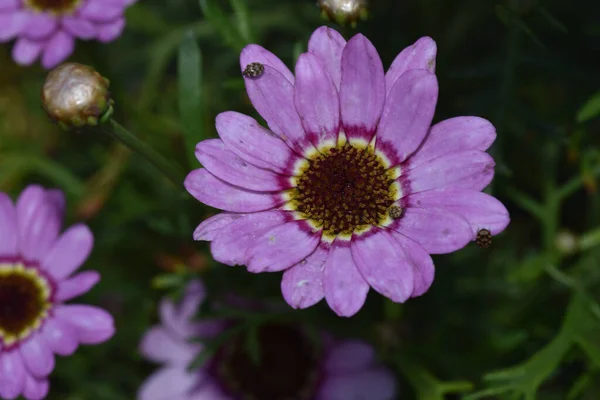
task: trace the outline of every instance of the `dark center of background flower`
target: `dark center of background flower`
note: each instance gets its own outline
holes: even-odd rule
[[[48,296],[48,290],[35,274],[32,270],[22,269],[10,269],[4,270],[0,268],[0,337],[3,337],[5,343],[13,340],[21,335],[28,329],[35,325],[36,323],[46,310],[48,306],[47,300]]]
[[[220,381],[224,384],[225,390],[235,397],[251,400],[308,400],[314,397],[317,384],[318,372],[318,355],[315,347],[302,332],[290,326],[278,325],[264,325],[254,332],[254,336],[248,333],[239,336],[223,348],[219,363],[216,367],[216,372]],[[250,340],[258,350],[252,357],[248,352]]]
[[[25,0],[25,4],[31,8],[36,10],[57,13],[66,13],[74,10],[81,0]]]
[[[393,203],[390,187],[393,181],[379,158],[369,149],[359,149],[347,144],[343,147],[331,149],[328,154],[322,154],[311,160],[310,165],[297,180],[296,192],[294,197],[297,202],[297,209],[322,227],[325,234],[332,237],[341,233],[350,234],[356,229],[368,225],[377,225],[386,215],[388,209]]]

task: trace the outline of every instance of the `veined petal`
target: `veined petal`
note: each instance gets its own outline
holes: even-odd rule
[[[446,189],[432,190],[413,194],[407,197],[408,204],[412,207],[425,209],[433,207],[447,210],[462,216],[469,222],[473,233],[472,240],[475,240],[477,233],[480,229],[488,229],[494,236],[504,230],[510,221],[509,213],[503,204],[492,196],[478,191],[465,189],[448,188]]]
[[[49,348],[55,353],[62,356],[68,356],[74,353],[79,344],[76,330],[68,323],[55,318],[50,318],[45,321],[41,331],[41,334]]]
[[[93,247],[93,234],[87,226],[82,224],[78,224],[72,226],[59,237],[42,261],[42,267],[56,279],[61,280],[68,276],[80,267],[88,257]]]
[[[370,140],[374,133],[382,113],[385,99],[385,82],[383,66],[377,51],[369,40],[361,34],[357,34],[348,42],[343,51],[341,65],[340,108],[343,129],[349,139],[355,137]]]
[[[251,247],[246,251],[245,256],[247,263],[248,271],[256,273],[263,272],[272,272],[284,270],[299,262],[312,253],[320,242],[320,231],[318,234],[302,229],[298,221],[292,221],[281,225],[277,226],[256,237]]]
[[[71,325],[75,330],[79,342],[83,344],[98,344],[106,341],[112,337],[115,331],[114,322],[112,316],[104,310],[97,307],[84,305],[71,304],[69,305],[62,305],[55,307],[54,311],[57,318]]]
[[[326,26],[321,26],[313,32],[308,43],[308,51],[316,55],[322,62],[332,79],[337,89],[340,90],[341,78],[341,63],[343,50],[346,45],[346,40],[335,30]]]
[[[100,42],[107,43],[112,41],[118,38],[122,33],[125,27],[126,23],[125,18],[121,17],[112,21],[104,23],[98,24],[97,29],[97,37]]]
[[[23,390],[27,373],[26,372],[24,364],[18,349],[15,349],[11,351],[4,351],[0,352],[0,397],[8,399],[14,399],[18,397]]]
[[[243,188],[256,191],[278,191],[289,187],[289,183],[271,171],[254,166],[248,163],[229,150],[221,139],[209,139],[201,142],[196,146],[195,155],[205,169],[218,178],[230,184]]]
[[[427,70],[418,69],[407,71],[400,77],[389,91],[377,133],[376,147],[384,151],[395,165],[401,163],[415,151],[421,143],[429,130],[436,106],[438,93],[438,85],[436,76]]]
[[[288,144],[292,148],[302,154],[305,148],[309,143],[305,133],[299,116],[295,108],[294,101],[294,85],[283,75],[271,66],[265,65],[264,71],[260,76],[254,77],[244,77],[245,82],[248,95],[255,109],[265,120],[271,130]]]
[[[402,217],[394,222],[390,227],[391,228],[415,241],[425,249],[429,254],[443,254],[455,251],[467,245],[472,240],[472,232],[468,221],[461,216],[443,209],[437,209],[433,208],[423,209],[407,207]]]
[[[223,228],[246,214],[238,213],[222,212],[209,218],[200,223],[195,230],[193,236],[194,240],[199,241],[212,241],[222,228]]]
[[[272,67],[285,77],[289,82],[294,83],[294,76],[287,66],[274,54],[263,47],[255,44],[248,44],[242,51],[240,55],[240,65],[242,73],[248,65],[255,62]]]
[[[365,280],[358,270],[351,253],[350,247],[334,243],[330,250],[325,263],[324,278],[324,288],[326,301],[330,307],[337,315],[342,316],[349,317],[355,314],[362,308],[369,290],[369,285]]]
[[[21,356],[26,367],[30,374],[39,379],[48,376],[54,368],[55,364],[54,354],[42,338],[39,333],[33,333],[27,340],[20,344],[19,349]]]
[[[11,199],[7,194],[0,192],[0,256],[13,255],[13,256],[17,253],[18,239],[18,235],[17,216],[15,207]]]
[[[338,92],[330,76],[325,69],[318,57],[310,53],[303,53],[299,58],[296,65],[295,105],[305,130],[311,137],[311,141],[317,146],[324,141],[329,140],[336,144],[340,121]]]
[[[456,117],[439,122],[432,127],[421,146],[409,159],[406,168],[412,168],[433,159],[447,154],[471,150],[485,151],[489,148],[496,138],[496,132],[494,126],[488,121],[482,118],[476,117]]]
[[[328,251],[321,247],[317,247],[313,253],[297,264],[288,269],[284,272],[281,284],[281,288],[283,296],[287,303],[294,308],[299,309],[303,309],[311,306],[324,299],[323,278],[324,269]]]
[[[412,265],[407,260],[405,254],[388,232],[380,230],[373,234],[362,237],[353,237],[351,244],[352,256],[362,276],[373,289],[395,302],[403,303],[412,295],[414,282]]]
[[[25,380],[25,384],[23,390],[23,397],[28,400],[40,400],[45,399],[49,391],[49,384],[48,379],[36,379],[31,376],[27,375]]]
[[[219,114],[216,118],[216,128],[221,138],[230,150],[246,161],[258,167],[268,169],[286,175],[292,175],[293,172],[291,167],[298,158],[286,144],[275,134],[259,125],[256,120],[243,114],[231,111]]]
[[[412,45],[401,51],[392,63],[385,76],[386,88],[388,93],[394,85],[399,77],[405,72],[412,69],[426,69],[435,74],[437,46],[434,40],[429,37],[421,37]]]
[[[190,172],[184,181],[184,185],[187,191],[198,200],[207,205],[227,211],[240,212],[251,212],[267,210],[279,205],[284,201],[275,194],[249,191],[229,184],[219,179],[203,168]]]
[[[100,274],[96,271],[84,271],[70,278],[60,282],[58,285],[58,289],[55,296],[56,301],[67,301],[86,293],[100,281]]]
[[[427,190],[449,188],[481,190],[487,186],[493,178],[495,162],[489,154],[476,150],[471,150],[444,155],[423,163],[409,171],[404,172],[410,183],[410,192],[415,193],[422,192]]]
[[[433,261],[425,249],[415,241],[393,230],[389,230],[390,234],[398,243],[404,253],[407,261],[412,266],[414,281],[411,297],[416,297],[425,293],[430,287],[434,280],[435,272]]]
[[[254,243],[257,236],[269,230],[273,227],[283,224],[285,220],[285,212],[279,211],[271,211],[267,212],[252,213],[238,219],[220,230],[211,243],[211,252],[213,256],[217,261],[227,265],[245,265],[247,260],[246,252]]]

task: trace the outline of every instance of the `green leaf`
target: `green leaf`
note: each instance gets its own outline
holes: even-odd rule
[[[539,12],[550,24],[563,33],[568,33],[568,30],[566,26],[549,12],[546,8],[542,7],[541,6],[538,10]]]
[[[190,30],[183,38],[179,48],[178,59],[178,81],[179,111],[182,123],[185,141],[185,145],[186,151],[190,165],[195,165],[197,161],[195,160],[194,151],[196,144],[204,138],[203,127],[202,80],[201,53],[194,34]]]
[[[580,109],[577,114],[577,122],[582,123],[592,119],[600,115],[600,91],[598,91],[590,98],[586,102]]]
[[[228,17],[224,12],[217,4],[214,0],[200,0],[200,6],[206,19],[222,37],[226,45],[230,46],[236,51],[240,51],[247,44],[240,34],[240,30],[235,28],[230,21]]]
[[[237,27],[239,31],[241,37],[247,44],[255,42],[253,32],[251,28],[250,17],[250,13],[247,4],[247,0],[230,0],[231,5],[234,11],[236,22]]]

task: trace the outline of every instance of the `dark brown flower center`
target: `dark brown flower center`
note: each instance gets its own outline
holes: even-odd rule
[[[347,144],[342,147],[334,148],[326,154],[320,154],[315,158],[310,160],[310,164],[297,179],[296,189],[293,197],[297,204],[296,208],[323,229],[324,234],[331,236],[342,234],[350,234],[356,230],[371,225],[378,225],[386,216],[389,208],[394,201],[391,186],[394,180],[379,157],[369,149],[360,149]]]
[[[316,349],[302,332],[290,326],[278,325],[265,325],[257,330],[251,338],[249,333],[240,335],[223,348],[219,364],[216,368],[216,372],[225,389],[235,398],[241,398],[251,400],[308,400],[314,397],[317,384],[318,370],[318,355]],[[253,356],[249,355],[250,341],[257,351]]]
[[[31,8],[41,11],[45,11],[59,14],[66,13],[73,11],[80,2],[82,0],[25,0],[25,4]]]
[[[49,306],[50,287],[46,279],[39,275],[36,269],[24,267],[21,263],[12,264],[0,263],[0,338],[4,344],[9,345],[27,336],[31,329],[37,328],[44,317]]]

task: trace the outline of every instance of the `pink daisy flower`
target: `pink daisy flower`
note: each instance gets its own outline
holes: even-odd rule
[[[276,400],[286,399],[303,400],[348,400],[355,399],[388,400],[397,399],[396,383],[392,373],[376,361],[374,349],[366,342],[354,340],[336,341],[327,337],[324,349],[318,349],[301,330],[289,325],[265,325],[258,330],[257,338],[259,345],[261,362],[258,366],[247,356],[244,335],[233,337],[221,346],[214,356],[209,357],[199,369],[189,370],[190,363],[202,352],[203,345],[194,339],[210,339],[222,332],[226,325],[219,321],[196,321],[192,320],[205,296],[205,289],[199,281],[193,281],[188,286],[180,304],[175,304],[169,299],[163,299],[160,306],[160,324],[151,328],[141,340],[140,350],[144,357],[163,366],[141,385],[137,396],[138,400],[232,400],[244,398]]]
[[[5,193],[0,192],[0,399],[14,399],[21,395],[28,400],[43,399],[49,390],[48,377],[55,365],[55,354],[65,356],[73,354],[79,344],[96,344],[108,340],[114,333],[113,319],[107,312],[95,307],[84,305],[65,305],[66,301],[88,292],[99,280],[100,276],[96,271],[86,271],[73,275],[89,255],[93,245],[93,235],[85,225],[75,225],[59,235],[63,218],[65,203],[64,195],[59,190],[46,190],[39,186],[31,185],[22,192],[15,205]]]
[[[274,55],[258,45],[249,45],[241,53],[241,64],[250,101],[270,127],[263,128],[252,118],[232,111],[217,115],[216,126],[220,139],[208,139],[197,145],[196,156],[204,167],[190,172],[185,181],[185,187],[198,201],[225,211],[199,224],[193,239],[210,241],[213,258],[226,265],[246,265],[250,273],[285,271],[281,285],[284,298],[293,308],[306,308],[324,299],[339,316],[352,316],[362,307],[370,287],[397,303],[427,292],[434,278],[434,266],[430,254],[450,253],[463,247],[483,233],[486,238],[502,231],[510,221],[507,210],[498,200],[480,191],[492,181],[495,163],[486,151],[495,139],[495,129],[489,121],[476,117],[457,117],[431,125],[439,92],[435,71],[436,43],[426,36],[400,53],[385,74],[378,53],[369,40],[359,33],[347,42],[333,29],[320,27],[311,36],[307,51],[298,58],[294,74]]]
[[[0,42],[6,42],[18,38],[13,48],[13,58],[19,65],[31,65],[40,57],[44,68],[49,69],[64,61],[74,50],[76,38],[87,40],[94,39],[104,42],[110,42],[117,38],[123,31],[125,25],[124,10],[136,0],[0,0]]]

